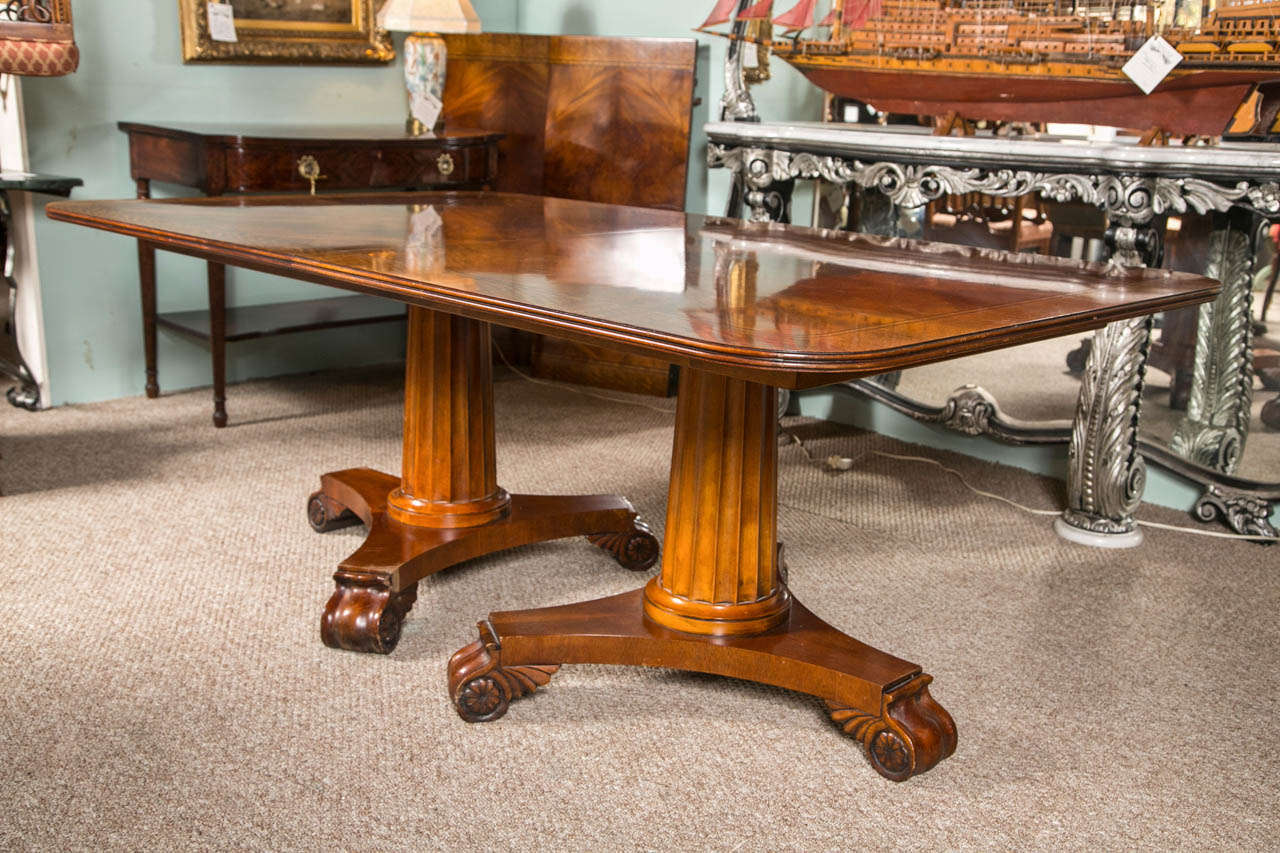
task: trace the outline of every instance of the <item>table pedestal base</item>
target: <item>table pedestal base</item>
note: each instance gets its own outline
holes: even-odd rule
[[[480,639],[453,655],[448,668],[450,695],[461,718],[474,723],[501,718],[510,702],[544,686],[562,663],[588,663],[667,667],[752,680],[823,698],[834,723],[862,743],[875,770],[896,782],[927,770],[955,751],[957,730],[949,714],[928,693],[931,676],[922,673],[920,667],[875,649],[832,628],[792,599],[786,619],[771,630],[745,637],[707,636],[663,628],[643,614],[643,589],[611,597],[558,607],[493,613],[479,625]]]
[[[658,557],[658,543],[626,499],[609,495],[579,496],[511,495],[509,507],[498,519],[474,527],[435,528],[402,524],[387,513],[388,496],[401,485],[401,478],[362,467],[322,475],[321,489],[310,497],[307,514],[314,529],[322,532],[363,522],[370,532],[362,546],[341,564],[334,576],[336,587],[321,617],[321,638],[328,647],[386,654],[397,644],[403,621],[416,599],[418,580],[450,566],[510,547],[582,534],[610,554],[624,567],[639,571],[651,567]]]
[[[812,614],[790,594],[777,536],[777,389],[691,368],[682,371],[677,405],[662,568],[643,589],[612,597],[552,608],[494,613],[480,625],[480,640],[455,653],[448,666],[450,696],[462,718],[476,723],[501,717],[511,700],[534,692],[565,662],[669,667],[739,678],[811,694],[825,700],[833,721],[863,743],[874,769],[895,782],[928,770],[956,749],[956,728],[949,714],[928,695],[929,678],[919,666],[881,652],[839,632]]]

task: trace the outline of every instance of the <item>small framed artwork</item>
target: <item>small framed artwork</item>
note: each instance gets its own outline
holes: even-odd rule
[[[179,0],[184,62],[294,63],[386,63],[395,56],[388,34],[374,26],[374,0]]]

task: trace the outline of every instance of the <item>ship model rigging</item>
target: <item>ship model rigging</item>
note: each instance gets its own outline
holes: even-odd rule
[[[1280,99],[1280,0],[1222,0],[1198,27],[1159,26],[1155,10],[1130,1],[1088,5],[1080,0],[834,0],[825,16],[818,20],[815,0],[803,0],[775,16],[772,0],[762,0],[742,9],[739,0],[719,0],[699,31],[754,44],[796,68],[817,86],[833,94],[869,103],[884,112],[1012,122],[1069,122],[1115,126],[1185,136],[1218,136],[1228,130],[1261,135],[1274,126]],[[1120,70],[1136,51],[1154,35],[1161,35],[1183,58],[1150,94],[1146,94]],[[729,33],[712,29],[726,22],[734,27]]]

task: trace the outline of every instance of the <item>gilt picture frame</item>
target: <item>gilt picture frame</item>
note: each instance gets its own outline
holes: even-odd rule
[[[374,11],[375,0],[226,0],[233,14],[236,41],[217,40],[211,35],[208,11],[209,0],[179,0],[184,62],[273,63],[388,63],[395,55],[389,35],[375,26]]]

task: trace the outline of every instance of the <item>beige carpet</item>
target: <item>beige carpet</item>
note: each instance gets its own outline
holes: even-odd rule
[[[795,593],[834,625],[924,666],[961,733],[957,754],[927,774],[897,786],[881,779],[810,697],[709,676],[600,666],[565,667],[546,688],[491,725],[464,724],[445,698],[444,665],[489,609],[545,605],[625,591],[642,581],[579,539],[523,548],[426,579],[398,650],[386,658],[323,649],[317,626],[335,564],[361,541],[361,528],[317,536],[304,521],[304,501],[322,471],[367,463],[395,471],[400,450],[397,373],[322,375],[235,385],[230,392],[231,429],[211,429],[207,391],[27,413],[0,406],[0,626],[0,847],[7,849],[501,850],[1275,849],[1280,842],[1277,811],[1280,551],[1154,530],[1140,550],[1102,552],[1060,542],[1045,520],[978,497],[933,468],[871,456],[839,475],[814,468],[794,445],[781,451],[781,521]],[[500,479],[510,490],[619,491],[631,497],[661,535],[671,416],[510,379],[497,383]],[[962,457],[946,457],[979,485],[1041,507],[1057,505],[1057,483]],[[904,445],[810,421],[796,426],[819,458]],[[1178,513],[1143,508],[1150,518],[1180,522]]]

